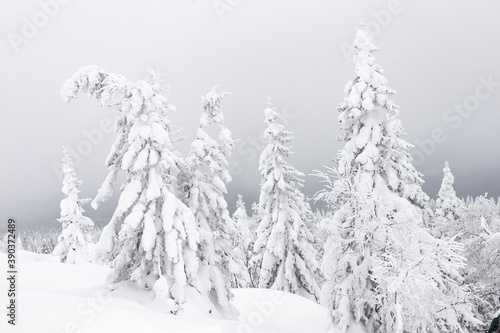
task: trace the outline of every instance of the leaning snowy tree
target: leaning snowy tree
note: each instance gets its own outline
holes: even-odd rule
[[[322,269],[327,280],[322,290],[322,301],[329,311],[332,321],[332,331],[345,333],[353,325],[362,325],[366,332],[462,332],[463,327],[473,322],[466,293],[460,286],[459,269],[464,266],[464,260],[459,254],[461,247],[457,242],[436,240],[426,230],[432,213],[428,205],[428,196],[421,190],[422,178],[412,165],[409,151],[412,146],[403,139],[404,132],[398,116],[398,106],[388,97],[396,92],[389,88],[381,67],[376,64],[372,53],[377,50],[370,37],[361,25],[356,34],[354,60],[356,77],[346,85],[344,102],[339,105],[340,139],[345,145],[335,158],[339,168],[333,169],[335,180],[328,174],[321,174],[328,183],[327,189],[316,196],[339,208],[332,217],[321,222],[330,235],[325,245]]]
[[[449,167],[448,162],[445,162],[445,165],[443,169],[444,175],[440,190],[439,190],[436,202],[435,219],[435,233],[437,237],[451,237],[456,235],[461,232],[460,223],[460,212],[463,208],[463,202],[457,197],[453,187],[454,177]]]
[[[291,154],[291,150],[285,145],[292,140],[292,133],[285,130],[283,125],[276,123],[279,115],[269,100],[265,113],[265,123],[267,127],[263,136],[268,140],[268,144],[261,155],[259,169],[262,176],[261,189],[259,203],[261,214],[261,220],[257,229],[257,239],[254,245],[255,256],[253,261],[261,263],[259,287],[276,289],[299,294],[310,297],[319,298],[319,289],[316,279],[319,272],[319,265],[316,258],[316,252],[312,244],[314,238],[307,225],[312,222],[313,216],[303,194],[300,189],[303,185],[303,174],[290,165],[285,159]]]
[[[88,245],[92,243],[92,238],[89,232],[95,226],[90,218],[83,216],[84,210],[81,206],[91,200],[89,199],[79,199],[81,181],[77,179],[74,169],[73,162],[67,150],[63,147],[64,156],[62,160],[62,165],[64,176],[62,192],[65,194],[65,198],[60,202],[61,215],[58,220],[62,225],[62,231],[58,238],[58,245],[54,248],[53,255],[59,257],[61,261],[71,264],[86,262],[89,260],[89,250]]]
[[[199,237],[195,220],[191,210],[174,195],[174,186],[179,169],[179,155],[173,151],[170,135],[169,113],[175,109],[161,93],[161,82],[157,75],[152,73],[148,81],[131,82],[119,75],[106,72],[95,66],[89,66],[80,69],[65,83],[61,93],[64,100],[69,101],[76,98],[80,91],[96,98],[102,106],[111,108],[117,112],[115,127],[117,137],[106,162],[109,173],[92,203],[94,209],[111,196],[120,170],[125,172],[126,178],[122,187],[117,207],[110,221],[104,228],[97,246],[98,252],[105,254],[117,251],[118,255],[113,262],[113,271],[109,282],[117,282],[129,279],[137,283],[147,290],[154,289],[157,296],[167,299],[174,313],[185,300],[185,286],[191,286],[202,292],[202,288],[198,275],[198,260],[196,255]]]
[[[186,158],[187,172],[187,181],[183,185],[185,192],[185,202],[193,212],[197,222],[200,235],[200,243],[198,254],[203,270],[207,270],[211,285],[210,292],[224,310],[230,310],[229,313],[237,314],[236,310],[230,303],[233,297],[231,290],[231,278],[244,284],[248,280],[243,260],[240,252],[234,250],[232,242],[237,236],[237,229],[229,214],[224,196],[227,192],[226,185],[231,179],[227,166],[234,143],[231,137],[231,133],[223,124],[224,117],[221,108],[222,101],[230,94],[226,92],[216,92],[215,88],[211,92],[202,97],[203,112],[197,132],[195,141],[191,144],[189,153]],[[209,126],[219,128],[218,141],[212,138],[205,130]]]

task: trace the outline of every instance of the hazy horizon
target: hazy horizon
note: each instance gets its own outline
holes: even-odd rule
[[[362,18],[380,50],[376,53],[377,63],[383,67],[390,86],[398,92],[392,99],[400,106],[400,117],[409,142],[417,146],[412,152],[417,169],[424,175],[424,190],[434,199],[442,180],[444,162],[448,161],[455,178],[457,197],[476,196],[486,193],[495,198],[500,196],[499,156],[490,146],[500,139],[496,124],[500,119],[497,109],[500,99],[500,46],[495,43],[500,24],[496,17],[500,4],[492,0],[462,3],[451,1],[335,1],[232,1],[215,0],[171,1],[109,1],[104,3],[94,0],[84,2],[51,0],[17,2],[12,0],[0,3],[3,54],[1,87],[4,94],[1,126],[3,162],[1,176],[2,220],[15,216],[20,227],[37,225],[58,226],[59,204],[62,198],[60,174],[54,168],[61,161],[63,145],[75,152],[77,177],[84,181],[80,197],[94,197],[107,173],[104,162],[114,140],[110,125],[114,118],[113,112],[100,107],[98,102],[85,96],[69,104],[62,102],[59,93],[63,84],[80,66],[95,65],[133,80],[145,79],[150,69],[156,69],[164,80],[165,93],[177,110],[171,117],[172,124],[183,128],[186,139],[177,149],[185,155],[194,136],[202,110],[199,97],[217,86],[232,93],[223,106],[225,124],[240,141],[235,148],[231,165],[233,180],[228,186],[227,198],[231,213],[238,194],[243,194],[248,214],[253,202],[258,200],[260,180],[258,157],[264,144],[259,135],[264,128],[264,110],[269,95],[283,116],[286,127],[294,133],[293,154],[288,161],[307,175],[304,192],[308,197],[320,189],[319,179],[310,175],[315,170],[334,165],[331,161],[343,144],[336,140],[338,124],[336,106],[344,99],[344,85],[356,76],[347,51]],[[95,211],[88,205],[86,215],[102,224],[111,216],[117,196]]]

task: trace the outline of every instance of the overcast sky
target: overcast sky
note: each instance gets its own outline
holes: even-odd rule
[[[376,54],[377,62],[383,67],[390,86],[399,92],[392,98],[400,105],[400,115],[409,141],[418,147],[412,151],[417,168],[424,174],[426,192],[434,198],[439,189],[444,161],[448,160],[455,179],[455,188],[460,197],[489,193],[492,197],[500,195],[499,113],[500,93],[499,1],[415,0],[385,1],[353,0],[191,0],[133,1],[4,0],[0,2],[1,60],[1,143],[0,204],[2,221],[12,215],[20,225],[56,225],[62,195],[60,177],[53,167],[61,160],[63,144],[76,153],[76,175],[84,181],[81,197],[94,197],[107,172],[103,163],[115,138],[109,126],[115,115],[84,95],[70,105],[62,102],[59,93],[64,82],[81,66],[95,65],[133,80],[143,79],[150,69],[156,69],[164,79],[170,100],[178,109],[172,117],[173,124],[182,127],[186,140],[178,149],[185,155],[193,138],[201,113],[200,95],[209,92],[216,83],[224,90],[234,92],[223,106],[227,125],[238,142],[232,163],[233,182],[228,186],[231,212],[238,193],[244,194],[248,212],[252,202],[258,199],[259,184],[258,157],[262,149],[263,111],[269,95],[283,116],[288,129],[294,132],[292,164],[307,175],[329,164],[341,145],[336,139],[338,124],[336,106],[344,99],[344,85],[355,76],[348,52],[358,23],[363,19],[381,50]],[[96,211],[87,206],[87,214],[99,223],[106,222],[113,209],[113,201]],[[309,196],[319,189],[318,178],[307,176],[304,192]]]

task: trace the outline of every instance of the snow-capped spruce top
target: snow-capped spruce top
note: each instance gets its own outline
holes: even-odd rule
[[[291,131],[285,130],[283,125],[276,123],[279,115],[269,99],[265,112],[265,120],[264,122],[267,126],[263,134],[264,138],[268,140],[269,144],[264,149],[260,157],[259,170],[266,181],[262,186],[267,186],[266,183],[270,186],[277,180],[278,186],[281,190],[285,190],[285,185],[294,190],[298,189],[303,186],[303,180],[304,174],[300,172],[288,164],[284,159],[292,153],[291,149],[284,145],[293,139],[293,135]],[[283,178],[287,178],[285,182]]]
[[[217,124],[222,124],[224,119],[224,115],[221,111],[221,103],[225,98],[231,94],[231,93],[225,91],[223,92],[216,92],[217,86],[212,89],[213,90],[205,95],[201,96],[204,112],[200,120],[200,125],[204,127],[205,126]]]
[[[339,139],[346,142],[345,146],[339,153],[337,157],[339,175],[355,174],[359,172],[364,172],[364,181],[368,187],[376,186],[387,187],[393,192],[398,194],[426,212],[424,215],[431,215],[428,206],[428,196],[422,191],[421,187],[423,180],[411,163],[412,159],[408,151],[413,147],[403,139],[404,132],[398,116],[399,112],[398,106],[388,97],[396,92],[388,87],[382,68],[376,64],[372,53],[379,49],[374,45],[372,37],[361,27],[357,32],[354,44],[355,50],[354,59],[356,78],[346,84],[344,101],[338,106],[340,127]]]
[[[63,146],[63,153],[64,155],[62,161],[62,169],[64,173],[64,177],[62,191],[67,197],[71,194],[76,194],[80,193],[79,187],[82,185],[82,181],[77,179],[74,169],[72,160],[67,149]]]
[[[143,81],[134,82],[126,80],[123,76],[112,73],[108,73],[95,66],[87,66],[79,69],[64,85],[61,91],[62,99],[68,102],[77,98],[77,94],[81,91],[98,99],[102,106],[111,108],[118,111],[115,128],[117,137],[106,160],[106,164],[110,171],[98,194],[92,203],[92,207],[96,209],[100,204],[111,196],[114,182],[119,169],[135,173],[160,163],[159,168],[165,171],[164,175],[175,176],[178,172],[178,155],[172,152],[172,146],[169,135],[170,127],[170,122],[166,116],[176,110],[159,91],[158,76],[153,73],[150,75],[149,82]],[[169,176],[165,181],[170,182]]]

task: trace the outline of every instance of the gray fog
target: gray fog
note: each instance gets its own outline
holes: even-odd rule
[[[286,127],[294,133],[292,164],[307,175],[304,191],[309,197],[321,188],[318,179],[309,175],[315,170],[334,165],[331,160],[342,146],[336,139],[338,124],[336,107],[344,98],[344,85],[355,76],[349,48],[361,18],[380,49],[376,54],[377,63],[383,67],[390,86],[398,92],[393,98],[400,107],[400,116],[409,142],[417,146],[412,152],[417,169],[424,174],[424,190],[432,197],[436,197],[441,181],[443,164],[447,160],[455,177],[455,188],[459,197],[483,195],[500,196],[500,157],[497,144],[500,140],[498,107],[500,103],[500,2],[493,0],[468,1],[446,0],[375,0],[340,1],[314,0],[230,0],[138,1],[5,0],[0,2],[1,92],[0,152],[1,156],[0,183],[1,230],[5,230],[7,217],[16,217],[19,226],[58,226],[59,204],[63,197],[59,166],[63,144],[74,153],[76,174],[83,181],[81,197],[94,197],[107,172],[104,162],[114,139],[112,130],[113,112],[100,107],[97,101],[84,96],[68,105],[62,101],[59,92],[64,82],[81,66],[95,65],[133,80],[144,79],[152,68],[164,79],[165,93],[178,110],[171,116],[172,124],[183,128],[186,139],[177,149],[185,155],[199,122],[201,111],[200,96],[210,91],[214,85],[233,93],[223,107],[225,123],[238,141],[230,165],[233,181],[229,184],[227,197],[232,213],[237,194],[243,194],[249,213],[251,203],[258,200],[260,177],[257,161],[262,148],[263,112],[269,95],[282,115]],[[117,195],[96,212],[88,205],[85,212],[98,224],[106,223],[113,210]]]

